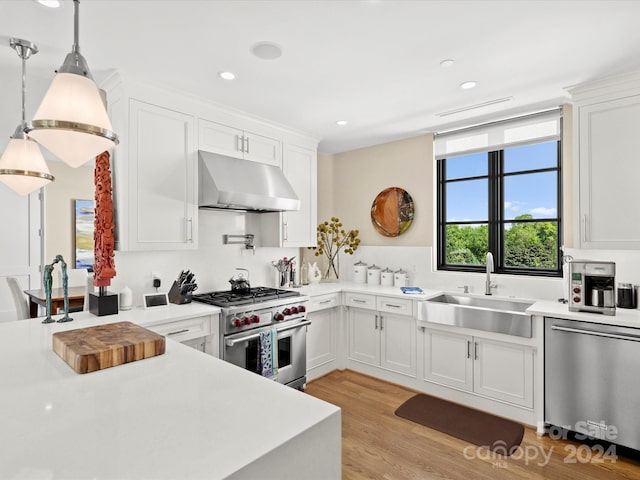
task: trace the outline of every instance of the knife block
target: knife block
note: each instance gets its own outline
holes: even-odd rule
[[[170,302],[176,304],[184,304],[192,302],[192,292],[189,292],[184,295],[180,293],[180,287],[176,281],[174,281],[171,288],[168,293],[168,297]]]

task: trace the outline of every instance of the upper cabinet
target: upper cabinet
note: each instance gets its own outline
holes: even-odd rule
[[[638,159],[640,142],[640,74],[632,74],[578,86],[571,90],[574,107],[574,142],[575,170],[576,214],[574,220],[575,248],[630,249],[640,249],[640,222],[629,214],[636,199],[637,179],[640,175],[640,163]]]
[[[250,116],[230,111],[188,95],[123,79],[120,73],[115,73],[100,85],[107,93],[108,107],[114,130],[121,137],[113,155],[113,183],[116,220],[116,249],[121,250],[181,250],[198,248],[198,211],[197,150],[203,150],[271,165],[282,169],[301,201],[301,210],[294,212],[261,214],[254,231],[246,231],[258,235],[260,246],[294,247],[315,245],[317,162],[317,140]]]
[[[277,166],[281,167],[281,141],[269,137],[221,124],[200,119],[198,133],[199,149],[220,154]]]
[[[116,249],[128,251],[179,250],[197,248],[197,231],[198,225],[197,198],[195,117],[175,108],[168,108],[159,104],[153,95],[125,89],[123,83],[115,82],[107,92],[110,112],[115,131],[120,135],[120,143],[113,152],[113,174],[114,206],[116,217]]]

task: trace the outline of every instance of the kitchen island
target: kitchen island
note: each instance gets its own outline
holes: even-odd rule
[[[166,341],[166,352],[158,356],[82,375],[74,372],[52,349],[52,333],[118,321],[118,315],[99,318],[85,312],[74,314],[74,322],[43,325],[38,318],[0,324],[0,410],[3,419],[0,431],[0,479],[43,479],[66,478],[127,479],[310,478],[341,478],[341,413],[339,408],[170,340]]]

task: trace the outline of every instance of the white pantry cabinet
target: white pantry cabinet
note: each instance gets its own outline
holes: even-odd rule
[[[578,86],[570,90],[574,104],[574,135],[575,177],[574,186],[578,197],[576,217],[574,221],[575,243],[578,248],[628,249],[640,249],[640,217],[631,206],[637,201],[637,179],[640,175],[640,164],[638,157],[640,146],[640,74],[632,74]]]
[[[348,292],[345,296],[345,303],[347,307],[348,341],[348,359],[405,375],[415,377],[416,373],[416,322],[413,316],[413,301],[389,297],[368,295]],[[352,363],[353,367],[357,368],[357,363]]]
[[[334,293],[310,297],[307,316],[311,324],[307,329],[307,379],[311,380],[336,369],[337,347],[337,337],[338,319],[340,315],[340,293]]]
[[[143,89],[125,89],[123,83],[114,79],[109,83],[108,96],[110,114],[114,128],[120,137],[120,143],[114,150],[112,166],[115,216],[116,220],[116,249],[125,251],[188,250],[197,248],[197,230],[198,226],[197,201],[195,118],[174,108],[168,108],[152,102],[157,99],[150,93],[146,96]]]
[[[424,380],[430,382],[472,392],[477,394],[529,408],[533,408],[533,351],[531,347],[438,329],[424,328],[423,338],[424,346]]]
[[[276,139],[229,126],[201,119],[198,124],[198,149],[207,151],[272,165],[281,167],[281,142]]]

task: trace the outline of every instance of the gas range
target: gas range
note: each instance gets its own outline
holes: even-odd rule
[[[309,299],[298,292],[267,287],[254,287],[248,292],[226,291],[218,291],[193,295],[193,300],[222,308],[221,316],[220,329],[221,336],[268,326],[278,323],[295,319],[306,318],[306,305]]]

